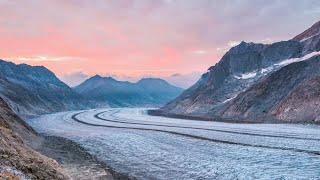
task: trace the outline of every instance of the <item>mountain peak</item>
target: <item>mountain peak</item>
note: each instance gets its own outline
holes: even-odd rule
[[[110,76],[106,77],[103,77],[97,74],[98,75],[93,76],[90,78],[88,79],[91,80],[104,80],[117,81],[117,80]]]
[[[110,76],[107,77],[105,77],[102,79],[114,81],[119,81]]]
[[[264,47],[264,45],[259,43],[248,42],[242,41],[241,43],[236,46],[232,47],[227,53],[228,54],[238,54],[250,52],[261,51]]]
[[[96,74],[97,75],[90,77],[93,79],[101,79],[102,77],[100,75]]]
[[[300,34],[294,37],[292,40],[299,41],[304,41],[315,36],[320,35],[320,21],[318,21],[309,28]]]
[[[65,84],[57,78],[53,72],[43,66],[33,66],[25,64],[17,64],[0,60],[0,78],[1,82],[0,95],[4,97],[9,103],[13,110],[17,112],[21,115],[30,115],[47,113],[85,107],[79,103],[84,102],[81,97]]]

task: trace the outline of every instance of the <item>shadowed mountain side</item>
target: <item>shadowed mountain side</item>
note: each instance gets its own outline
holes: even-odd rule
[[[118,81],[110,77],[102,77],[97,75],[90,78],[78,86],[73,89],[77,92],[88,99],[92,102],[97,103],[104,105],[109,105],[115,107],[121,107],[144,106],[159,106],[164,104],[178,96],[182,91],[182,89],[174,86],[161,79],[152,78],[148,78],[142,79],[136,83],[132,83],[125,81]]]
[[[17,113],[28,116],[33,115],[53,112],[77,109],[81,109],[89,106],[85,99],[75,92],[69,87],[58,79],[53,73],[44,67],[40,66],[31,66],[24,64],[17,65],[13,63],[0,60],[0,95],[13,109]]]
[[[319,84],[320,70],[320,56],[318,56],[305,61],[294,63],[284,67],[260,82],[254,85],[244,92],[238,95],[236,98],[229,102],[225,109],[220,112],[223,118],[251,119],[276,119],[289,122],[319,122],[320,112]]]

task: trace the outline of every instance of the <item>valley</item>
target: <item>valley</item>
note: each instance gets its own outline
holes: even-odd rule
[[[61,180],[125,180],[129,179],[148,180],[282,179],[320,179],[320,37],[319,4],[316,0],[292,2],[288,0],[271,2],[245,1],[169,0],[147,1],[139,0],[111,1],[24,1],[0,1],[0,9],[4,16],[0,20],[1,51],[0,66],[0,180],[56,179]]]

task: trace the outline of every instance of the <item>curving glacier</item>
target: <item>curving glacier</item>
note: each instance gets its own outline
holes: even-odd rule
[[[46,115],[28,121],[38,132],[53,135],[65,137],[78,142],[92,154],[96,156],[117,171],[128,174],[139,179],[317,179],[320,175],[320,127],[316,125],[270,124],[237,124],[217,122],[185,120],[151,116],[147,115],[146,109],[132,108],[99,109],[84,111],[75,111],[58,113]]]

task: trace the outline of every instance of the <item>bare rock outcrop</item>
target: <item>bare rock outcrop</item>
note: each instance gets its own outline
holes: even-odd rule
[[[306,122],[311,122],[320,123],[320,75],[306,81],[302,83],[289,94],[272,112],[278,119],[286,121],[295,122],[301,121]]]
[[[56,179],[61,180],[70,178],[55,160],[46,157],[37,152],[32,149],[25,143],[25,139],[32,139],[36,140],[38,138],[35,132],[21,119],[14,113],[12,111],[4,101],[0,98],[0,178],[6,178],[35,179]]]

